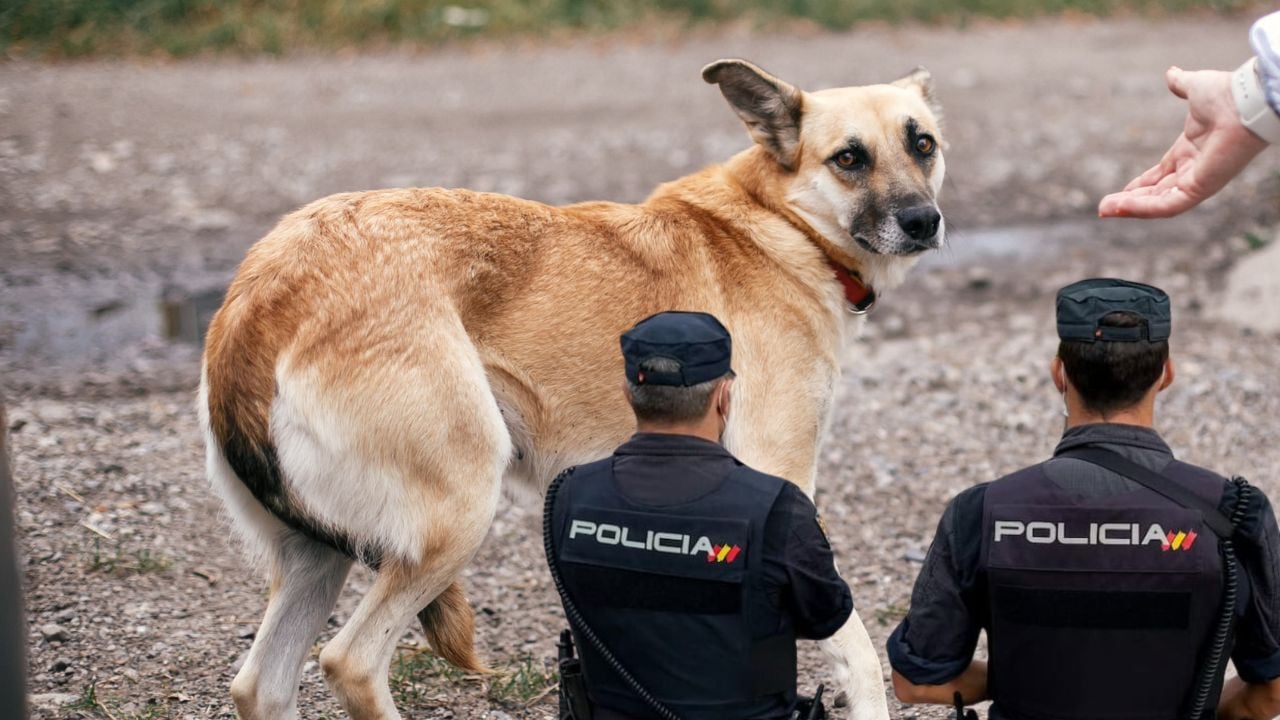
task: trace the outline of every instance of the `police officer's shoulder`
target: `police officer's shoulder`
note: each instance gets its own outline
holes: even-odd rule
[[[753,491],[765,496],[777,498],[788,492],[788,488],[792,488],[803,496],[804,494],[797,486],[783,478],[762,472],[744,464],[739,466],[738,470],[730,475],[731,481],[738,483],[737,491]]]
[[[960,492],[949,502],[948,506],[966,514],[976,511],[980,516],[987,491],[992,482],[983,482],[970,487]]]
[[[544,502],[544,507],[564,507],[563,502],[571,502],[565,499],[573,495],[572,489],[575,479],[587,475],[582,470],[589,469],[595,462],[579,466],[571,466],[561,471],[548,486]]]
[[[553,484],[569,485],[577,478],[587,477],[600,470],[607,468],[612,461],[612,457],[607,457],[587,463],[566,468],[553,480]]]
[[[1264,536],[1269,527],[1274,527],[1274,513],[1271,502],[1261,488],[1245,483],[1247,489],[1233,479],[1207,468],[1176,460],[1184,477],[1190,477],[1214,487],[1221,485],[1222,489],[1218,509],[1224,516],[1233,517],[1237,507],[1237,503],[1241,502],[1237,530],[1238,536],[1257,544],[1263,544]]]
[[[960,492],[948,502],[940,524],[945,529],[957,535],[966,536],[972,535],[976,537],[981,536],[981,526],[987,490],[993,483],[985,482],[968,488]]]
[[[1247,490],[1233,482],[1229,481],[1219,509],[1230,518],[1243,493],[1245,498],[1241,508],[1240,521],[1237,528],[1240,535],[1258,545],[1266,544],[1264,536],[1270,528],[1274,534],[1276,525],[1273,507],[1267,495],[1257,486],[1249,485]]]

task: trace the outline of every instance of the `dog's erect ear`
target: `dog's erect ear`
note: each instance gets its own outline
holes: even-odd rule
[[[747,126],[752,139],[764,148],[785,168],[793,170],[798,160],[800,125],[803,102],[803,92],[746,61],[735,59],[722,59],[707,65],[702,71],[702,77],[707,83],[717,84],[730,105]]]
[[[941,108],[936,99],[934,92],[932,75],[926,68],[918,66],[908,74],[892,83],[895,86],[918,92],[932,112],[940,118],[941,114]]]

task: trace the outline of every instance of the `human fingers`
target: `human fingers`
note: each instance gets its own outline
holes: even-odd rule
[[[1187,90],[1186,86],[1187,74],[1184,70],[1176,66],[1172,66],[1166,72],[1165,77],[1168,88],[1176,96],[1183,99],[1187,99]]]
[[[1173,217],[1194,207],[1200,202],[1175,186],[1166,189],[1144,188],[1137,191],[1117,193],[1104,197],[1099,206],[1099,217],[1108,217],[1152,219]]]
[[[1195,145],[1189,140],[1184,132],[1174,142],[1164,154],[1159,162],[1129,182],[1123,189],[1127,191],[1142,187],[1155,185],[1168,178],[1173,178],[1176,174],[1179,163],[1193,158],[1197,152]]]
[[[1162,162],[1148,169],[1131,180],[1123,189],[1123,191],[1131,191],[1143,187],[1154,185],[1167,175],[1171,170],[1163,160]]]

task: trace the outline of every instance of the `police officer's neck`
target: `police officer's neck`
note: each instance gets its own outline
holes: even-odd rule
[[[709,413],[708,416],[696,421],[676,423],[662,423],[650,421],[637,421],[636,433],[645,433],[690,436],[717,443],[721,443],[721,423],[715,413]]]
[[[1128,408],[1103,412],[1098,412],[1084,406],[1078,397],[1069,397],[1067,404],[1068,415],[1066,421],[1066,429],[1071,429],[1079,426],[1103,423],[1128,425],[1149,428],[1154,428],[1154,395]]]

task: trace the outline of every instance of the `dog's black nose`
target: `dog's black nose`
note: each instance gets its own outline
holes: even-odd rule
[[[936,236],[941,219],[941,214],[933,205],[927,205],[906,209],[896,214],[897,221],[904,232],[918,244],[922,244]]]

